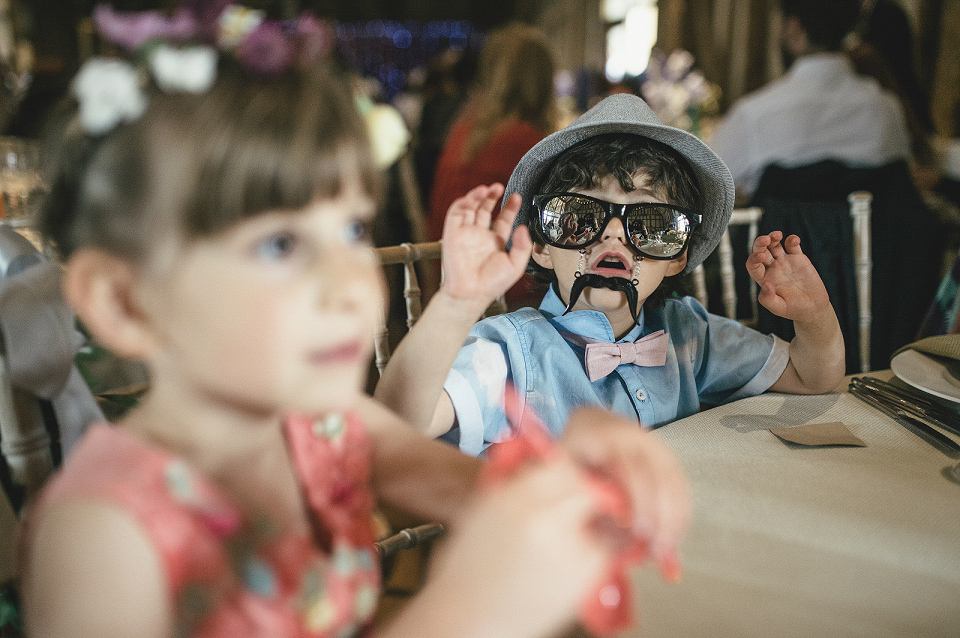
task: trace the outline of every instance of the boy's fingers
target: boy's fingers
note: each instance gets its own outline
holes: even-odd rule
[[[781,316],[784,302],[776,293],[776,287],[770,282],[761,283],[760,291],[758,295],[758,301],[766,308],[776,315]]]
[[[782,257],[786,252],[783,243],[778,240],[773,242],[772,242],[768,249],[769,252],[775,260],[776,259]]]
[[[474,216],[473,212],[486,193],[487,187],[482,185],[473,188],[464,195],[454,200],[448,209],[445,221],[445,227],[453,228],[457,226],[461,226],[467,223],[471,223]]]
[[[502,185],[498,184],[494,184],[489,187],[485,198],[481,200],[476,210],[475,224],[483,228],[489,228],[490,226],[493,211],[503,191]]]
[[[509,254],[510,259],[514,266],[521,270],[525,269],[529,262],[532,249],[532,240],[527,226],[519,226],[513,233],[513,243],[510,249]]]
[[[773,242],[769,235],[761,235],[756,238],[753,245],[752,252],[753,255],[759,254],[766,253],[767,249]]]
[[[507,199],[502,210],[495,220],[493,227],[494,231],[501,240],[505,243],[509,241],[515,219],[520,207],[522,200],[519,194],[513,194]]]
[[[784,245],[787,252],[791,254],[803,254],[801,247],[801,242],[800,238],[796,235],[791,235],[784,241]]]

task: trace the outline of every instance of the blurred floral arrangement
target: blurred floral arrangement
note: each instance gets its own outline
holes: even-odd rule
[[[358,92],[355,99],[360,112],[364,117],[373,151],[374,160],[380,168],[387,168],[400,158],[406,151],[411,135],[400,112],[394,107],[388,104],[374,102],[370,97]]]
[[[103,135],[120,123],[137,120],[147,107],[147,96],[143,89],[147,71],[162,91],[171,92],[204,93],[215,80],[218,55],[233,54],[251,73],[270,76],[294,67],[308,66],[330,55],[335,39],[332,25],[304,11],[297,20],[268,20],[263,11],[233,4],[228,0],[183,0],[180,8],[170,15],[157,11],[119,12],[104,4],[98,5],[93,12],[94,23],[103,37],[128,53],[129,59],[96,57],[86,61],[71,86],[80,106],[80,121],[85,131],[92,135]],[[386,105],[376,104],[361,91],[357,91],[357,105],[366,122],[376,160],[381,167],[389,166],[405,151],[410,135],[397,111]]]
[[[709,82],[700,71],[694,68],[694,56],[686,50],[676,49],[667,56],[661,49],[653,49],[647,69],[641,77],[641,95],[664,124],[680,128],[699,135],[704,117],[715,115],[719,112],[720,88],[715,84]]]

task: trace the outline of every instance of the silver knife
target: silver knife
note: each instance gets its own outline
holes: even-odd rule
[[[874,379],[854,377],[851,381],[851,387],[858,386],[887,400],[895,406],[906,411],[916,418],[954,434],[960,437],[960,423],[955,415],[925,399],[915,397],[908,393],[901,393],[899,388],[891,384]]]
[[[859,385],[851,384],[849,390],[853,395],[884,413],[888,417],[900,424],[940,451],[952,458],[960,458],[960,445],[934,428],[909,414],[905,411],[887,403],[880,397]]]

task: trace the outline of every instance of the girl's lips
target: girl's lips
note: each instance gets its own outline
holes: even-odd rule
[[[353,341],[335,347],[312,351],[309,356],[311,363],[318,365],[330,365],[354,363],[360,359],[363,351],[360,341]]]

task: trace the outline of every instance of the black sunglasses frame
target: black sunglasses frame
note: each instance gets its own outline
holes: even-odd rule
[[[680,206],[663,203],[651,203],[617,204],[579,193],[567,192],[552,192],[533,196],[531,206],[537,213],[534,229],[538,239],[551,246],[568,249],[580,249],[601,241],[603,233],[606,227],[613,218],[619,218],[624,227],[625,232],[628,238],[628,246],[640,257],[658,260],[673,260],[682,255],[688,246],[690,238],[694,230],[702,221],[702,215]],[[648,254],[633,243],[631,234],[628,229],[627,211],[653,207],[670,209],[680,212],[691,225],[690,232],[677,253],[671,256]],[[576,245],[566,244],[550,241],[543,226],[544,205],[549,201],[558,196],[576,197],[592,201],[600,205],[604,211],[604,217],[600,226],[593,238],[582,244]]]

